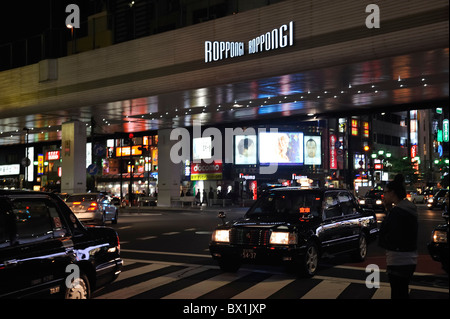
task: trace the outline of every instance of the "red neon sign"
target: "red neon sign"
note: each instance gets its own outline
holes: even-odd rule
[[[60,151],[48,151],[46,155],[47,155],[47,160],[59,160],[60,158]]]

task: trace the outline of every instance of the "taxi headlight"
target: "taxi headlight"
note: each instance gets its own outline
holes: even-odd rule
[[[365,201],[366,200],[362,199],[360,201],[359,199],[359,203],[362,205],[365,205]]]
[[[438,230],[434,230],[432,234],[432,238],[433,242],[438,243],[447,243],[447,232]]]
[[[288,232],[272,232],[270,238],[270,244],[278,244],[283,245],[296,244],[297,242],[297,238],[296,234]]]
[[[379,205],[381,205],[383,203],[382,200],[376,200],[376,204]]]
[[[429,198],[428,201],[428,203],[433,203],[433,198]]]
[[[229,242],[229,236],[230,230],[218,230],[214,231],[212,236],[212,240],[216,242]]]

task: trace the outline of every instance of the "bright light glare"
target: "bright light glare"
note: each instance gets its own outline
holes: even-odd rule
[[[292,234],[288,232],[272,232],[271,236],[270,237],[270,244],[279,244],[283,245],[294,244],[296,243],[295,234]]]
[[[216,230],[213,234],[213,241],[218,242],[229,242],[229,230]]]
[[[440,243],[447,243],[447,233],[443,231],[436,230],[433,234],[433,242]]]

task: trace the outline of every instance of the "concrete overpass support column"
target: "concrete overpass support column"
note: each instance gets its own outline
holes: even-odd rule
[[[61,192],[71,193],[86,192],[86,128],[85,124],[77,120],[67,122],[62,124],[62,148],[61,152],[62,162]]]
[[[171,197],[179,197],[180,193],[180,188],[181,172],[183,167],[181,163],[173,163],[170,156],[170,151],[172,147],[177,141],[170,140],[171,129],[158,130],[158,206],[168,207],[171,206]]]

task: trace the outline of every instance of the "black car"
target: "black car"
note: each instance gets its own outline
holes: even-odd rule
[[[428,199],[427,203],[427,207],[431,209],[435,208],[439,208],[443,209],[444,207],[444,202],[446,195],[450,191],[447,189],[440,189],[438,192]]]
[[[247,212],[243,218],[219,225],[213,233],[211,242],[209,247],[212,257],[217,260],[222,270],[227,271],[236,271],[242,263],[278,263],[286,262],[297,267],[304,274],[312,277],[316,272],[320,256],[327,252],[333,254],[345,252],[352,252],[358,261],[364,260],[366,256],[368,243],[374,239],[378,231],[376,219],[373,211],[366,211],[362,209],[351,192],[346,190],[330,189],[314,189],[308,190],[295,187],[289,187],[269,190],[263,193],[255,203]],[[224,218],[224,214],[220,212],[219,217]]]
[[[361,207],[369,209],[374,210],[377,217],[378,222],[381,222],[384,217],[386,213],[386,210],[383,201],[384,194],[382,190],[371,189],[360,199],[359,200]]]
[[[15,191],[0,190],[0,298],[24,298],[53,296],[71,299],[78,298],[89,298],[90,292],[116,279],[122,268],[122,260],[120,256],[120,245],[118,236],[114,229],[103,227],[86,227],[80,222],[69,208],[57,195],[43,192]]]
[[[449,220],[448,211],[442,214],[447,223],[439,225],[432,231],[431,240],[427,246],[432,259],[442,264],[442,268],[448,273],[449,271],[449,249],[448,242],[449,224]]]

